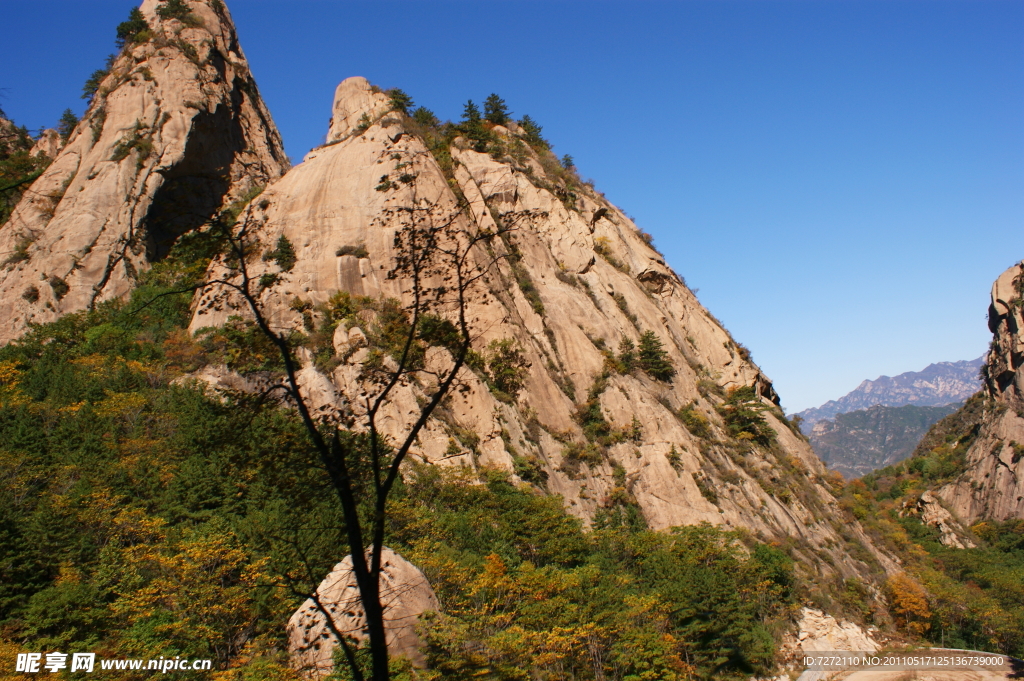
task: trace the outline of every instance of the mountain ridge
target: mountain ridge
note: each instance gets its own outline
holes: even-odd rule
[[[905,372],[893,377],[883,375],[873,380],[864,380],[853,390],[838,399],[829,401],[819,407],[806,409],[792,415],[802,418],[802,428],[806,433],[817,422],[837,415],[878,405],[896,407],[907,405],[926,406],[939,406],[965,400],[981,388],[981,380],[978,373],[984,363],[984,356],[974,360],[964,360],[953,362],[939,362],[930,364],[922,370]]]
[[[878,469],[898,463],[911,455],[922,438],[933,424],[962,407],[961,402],[947,405],[931,406],[906,405],[895,407],[880,405],[838,414],[832,419],[820,419],[813,426],[809,437],[815,452],[831,469],[838,471],[848,478],[860,477]]]

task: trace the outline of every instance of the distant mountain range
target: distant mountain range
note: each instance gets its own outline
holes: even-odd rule
[[[919,442],[933,424],[962,407],[961,402],[939,406],[922,406],[908,405],[893,407],[879,405],[838,415],[832,420],[823,419],[814,424],[809,435],[814,452],[833,470],[837,470],[849,479],[860,477],[878,469],[897,463],[910,456]]]
[[[980,389],[979,371],[984,361],[982,357],[972,361],[942,362],[931,364],[920,372],[907,372],[894,377],[882,376],[874,380],[865,380],[855,389],[839,399],[830,401],[819,407],[806,409],[796,414],[803,420],[802,429],[809,435],[814,424],[822,420],[833,418],[837,415],[880,405],[894,407],[907,405],[922,406],[939,406],[964,401]]]
[[[972,361],[945,362],[935,363],[918,372],[907,372],[894,377],[882,376],[874,380],[865,380],[854,390],[842,397],[815,408],[807,409],[794,415],[802,418],[801,429],[809,438],[814,451],[831,469],[839,471],[847,478],[859,477],[907,458],[931,426],[945,416],[954,412],[981,387],[979,371],[984,362],[983,357]]]

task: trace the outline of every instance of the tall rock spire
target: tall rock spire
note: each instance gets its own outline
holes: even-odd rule
[[[965,455],[964,472],[952,482],[939,490],[939,497],[968,525],[980,519],[1005,520],[1013,518],[1024,519],[1024,262],[1007,269],[993,284],[989,312],[989,327],[994,336],[983,370],[984,389],[990,399],[981,414],[974,439]]]
[[[178,236],[198,227],[246,192],[281,176],[289,168],[281,138],[258,92],[224,2],[191,0],[177,7],[160,0],[145,0],[140,9],[150,28],[124,47],[101,82],[86,113],[53,163],[33,184],[0,232],[0,315],[7,321],[0,330],[0,344],[20,336],[31,322],[46,322],[129,292],[138,273],[165,255]]]

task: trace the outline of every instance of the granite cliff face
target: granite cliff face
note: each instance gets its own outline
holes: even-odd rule
[[[83,118],[47,170],[33,184],[0,231],[0,253],[7,264],[0,271],[0,313],[7,322],[0,332],[0,344],[17,337],[33,322],[45,322],[129,292],[137,273],[165,255],[178,236],[205,223],[226,205],[283,174],[288,165],[280,137],[259,95],[224,3],[190,2],[187,20],[160,17],[157,0],[146,0],[140,8],[150,28],[148,41],[129,44],[114,61]],[[46,150],[55,151],[54,139],[46,138]]]
[[[938,496],[959,518],[969,524],[981,519],[1004,520],[1012,518],[1024,518],[1024,368],[1024,264],[1016,264],[1002,274],[993,285],[989,313],[989,326],[993,336],[984,371],[984,390],[991,400],[980,420],[976,437],[966,454],[965,472],[954,481],[938,490]]]
[[[835,500],[824,483],[825,470],[802,436],[785,424],[771,383],[672,271],[628,218],[589,186],[569,184],[552,169],[550,152],[527,145],[527,133],[514,123],[488,127],[495,143],[484,152],[463,137],[428,149],[422,126],[392,107],[388,97],[361,78],[349,78],[337,88],[327,143],[263,192],[239,217],[238,227],[258,243],[247,267],[262,310],[276,329],[312,329],[319,309],[339,292],[411,302],[407,280],[389,275],[397,259],[396,240],[413,221],[452,224],[466,234],[511,229],[476,256],[480,265],[495,259],[479,286],[471,290],[466,309],[481,356],[494,342],[508,340],[520,348],[530,368],[518,397],[494,393],[478,371],[463,368],[461,386],[422,433],[412,457],[427,464],[504,468],[564,498],[570,511],[587,520],[617,503],[634,503],[653,529],[704,522],[750,529],[767,537],[793,537],[807,569],[855,575],[861,565],[846,554],[846,541],[862,542],[887,570],[895,563],[875,551],[858,526],[841,526]],[[367,379],[367,331],[380,321],[372,311],[363,311],[359,323],[335,329],[331,362],[315,362],[310,351],[299,379],[318,413],[360,426],[373,386]],[[649,331],[660,341],[677,373],[668,382],[638,371],[609,371],[616,349]],[[432,379],[423,375],[402,380],[379,421],[385,434],[398,439],[417,412]],[[221,325],[249,312],[231,286],[214,285],[196,300],[192,331]],[[750,433],[733,433],[724,419],[737,390],[745,388],[768,429],[759,445]],[[212,263],[209,280],[240,284],[239,272],[223,261]],[[451,361],[447,350],[437,346],[427,351],[427,368]],[[282,242],[295,252],[284,266],[279,256]],[[595,423],[605,432],[595,442]]]

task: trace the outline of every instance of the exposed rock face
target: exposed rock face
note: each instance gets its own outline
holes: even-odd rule
[[[801,611],[802,616],[798,626],[797,645],[802,652],[825,651],[848,651],[875,652],[881,648],[869,633],[854,623],[839,620],[821,611],[804,607]]]
[[[405,656],[415,664],[421,664],[424,659],[420,649],[421,643],[415,628],[419,616],[425,612],[440,610],[437,599],[422,571],[385,546],[382,552],[382,570],[380,582],[381,601],[385,608],[385,623],[389,653],[393,656]],[[313,598],[306,600],[289,620],[287,628],[292,666],[313,678],[326,677],[333,669],[333,652],[338,642]],[[350,636],[361,642],[369,636],[365,631],[365,617],[359,597],[351,560],[349,555],[320,584],[315,595],[324,609],[331,613],[335,628],[344,636]]]
[[[515,124],[491,129],[509,152],[480,153],[460,138],[434,156],[409,120],[361,78],[349,78],[337,88],[328,144],[315,150],[243,212],[238,223],[260,242],[265,258],[253,258],[248,266],[253,281],[264,278],[258,301],[274,327],[300,330],[305,322],[293,303],[322,304],[338,291],[410,301],[407,279],[388,277],[396,261],[395,240],[412,218],[451,223],[471,233],[512,225],[514,231],[488,245],[496,263],[469,298],[466,309],[475,334],[474,349],[484,353],[491,340],[514,339],[531,365],[525,386],[514,401],[500,400],[476,372],[464,367],[459,390],[422,432],[411,456],[433,464],[498,467],[525,474],[524,462],[543,472],[547,492],[562,495],[570,511],[587,520],[618,499],[629,498],[654,529],[701,522],[746,527],[767,536],[796,538],[806,568],[857,573],[860,564],[846,554],[840,530],[872,547],[857,525],[841,527],[835,500],[822,483],[825,470],[804,439],[784,424],[771,383],[700,303],[623,213],[586,186],[571,189],[550,169],[552,161],[524,143]],[[333,415],[359,427],[372,386],[365,381],[365,331],[374,323],[372,314],[356,327],[334,332],[335,367],[328,378],[337,393]],[[752,386],[777,443],[770,447],[749,447],[729,435],[719,412],[728,390]],[[647,330],[655,332],[677,372],[670,383],[640,372],[607,372],[609,355],[624,339],[634,342]],[[378,429],[400,441],[430,387],[430,378],[402,380],[380,414]],[[231,289],[217,286],[197,299],[191,329],[222,325],[231,315],[246,314],[246,306]],[[611,431],[623,435],[603,444],[597,459],[573,460],[570,447],[588,445],[578,414],[590,398]],[[287,270],[268,258],[282,237],[295,249],[295,264]],[[427,352],[426,364],[440,366],[451,360],[447,350],[436,346]],[[237,280],[237,272],[215,260],[209,278]],[[679,412],[685,406],[707,427],[690,432]],[[474,433],[480,440],[459,445],[451,435],[457,431]],[[894,563],[878,553],[874,555],[888,570]],[[303,372],[311,376],[319,371],[308,364]]]
[[[882,376],[874,380],[865,380],[854,390],[837,400],[830,401],[820,407],[808,409],[795,414],[803,419],[805,432],[810,432],[810,427],[820,420],[833,418],[837,415],[878,405],[896,407],[905,405],[928,406],[941,406],[965,400],[982,388],[978,374],[985,358],[980,358],[972,361],[942,362],[929,365],[921,372],[907,372],[894,377]]]
[[[56,130],[52,129],[47,129],[42,132],[29,152],[31,156],[36,156],[41,155],[52,159],[56,157],[64,146],[64,141]]]
[[[989,314],[989,327],[993,334],[993,341],[987,358],[984,389],[993,400],[982,421],[979,434],[967,452],[965,472],[954,482],[939,490],[938,495],[960,519],[970,524],[981,518],[1000,520],[1024,517],[1024,369],[1024,313],[1024,265],[1019,264],[1010,268],[998,278],[993,286]]]
[[[250,190],[280,176],[288,166],[279,135],[257,91],[226,9],[195,1],[189,3],[196,26],[186,28],[178,19],[162,19],[156,14],[157,0],[146,0],[140,7],[154,34],[150,41],[129,46],[118,57],[83,118],[49,168],[35,182],[0,232],[0,255],[25,254],[0,272],[0,314],[6,321],[0,332],[0,344],[20,335],[29,322],[45,322],[129,292],[137,273],[165,255],[178,236],[205,223],[219,210]]]
[[[909,502],[900,513],[901,516],[910,515],[918,516],[922,523],[938,530],[940,534],[940,542],[944,545],[955,548],[975,548],[976,544],[971,540],[963,528],[953,515],[942,506],[938,498],[930,491],[925,491],[916,502]]]
[[[923,436],[933,424],[963,406],[957,403],[951,405],[927,407],[908,405],[893,407],[878,405],[865,409],[837,415],[833,420],[820,420],[813,425],[809,438],[815,453],[833,470],[839,471],[848,479],[860,477],[873,471],[899,462],[910,456]]]

